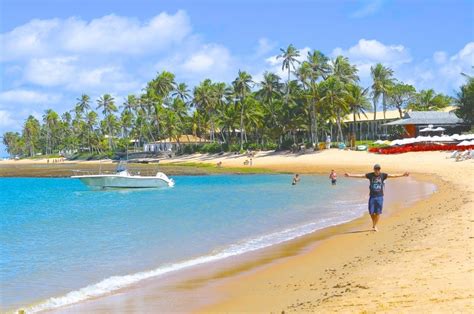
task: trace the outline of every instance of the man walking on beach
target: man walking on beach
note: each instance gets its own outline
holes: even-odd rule
[[[369,213],[371,217],[373,225],[373,230],[378,231],[376,226],[378,222],[380,214],[382,213],[383,204],[384,188],[384,181],[388,178],[397,178],[402,177],[409,176],[408,171],[402,174],[390,175],[381,172],[381,168],[379,164],[375,164],[373,172],[365,174],[353,174],[345,173],[345,177],[361,178],[365,178],[369,179],[370,183],[369,182],[370,195],[368,205]]]

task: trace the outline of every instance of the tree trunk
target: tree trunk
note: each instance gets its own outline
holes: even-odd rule
[[[241,109],[240,126],[240,150],[243,150],[243,122],[244,106],[244,102],[242,97],[241,104]]]
[[[377,99],[373,98],[374,114],[374,122],[376,119],[377,109],[377,105],[376,100]]]

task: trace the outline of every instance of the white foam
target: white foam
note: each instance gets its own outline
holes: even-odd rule
[[[209,255],[202,256],[192,259],[168,265],[163,265],[155,269],[128,275],[120,276],[113,276],[96,283],[68,293],[62,296],[50,298],[43,302],[24,309],[27,313],[33,313],[57,308],[70,305],[93,298],[100,297],[136,283],[143,280],[159,276],[167,273],[202,264],[219,260],[264,248],[297,238],[320,229],[349,221],[355,218],[362,213],[362,206],[358,203],[356,207],[361,209],[357,214],[351,211],[352,216],[338,217],[328,219],[324,219],[301,226],[286,229],[282,231],[276,232],[251,239],[232,245],[227,248]]]

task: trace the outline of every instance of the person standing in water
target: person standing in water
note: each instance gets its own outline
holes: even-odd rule
[[[331,179],[331,183],[333,186],[336,185],[337,181],[337,174],[334,169],[332,169],[330,174],[329,177]]]
[[[390,175],[386,173],[381,173],[381,168],[379,164],[374,164],[374,171],[366,174],[353,174],[345,173],[345,177],[360,178],[365,178],[369,179],[369,185],[370,195],[369,199],[368,206],[369,213],[371,217],[373,226],[372,225],[373,231],[378,231],[377,226],[379,219],[383,207],[384,185],[384,181],[388,178],[396,178],[409,176],[408,172],[401,174]]]
[[[300,181],[299,174],[295,174],[295,176],[293,178],[292,185],[295,185]]]

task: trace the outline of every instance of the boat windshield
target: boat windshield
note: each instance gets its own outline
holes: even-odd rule
[[[119,163],[116,169],[117,174],[118,173],[124,171],[128,170],[127,169],[126,165],[124,164],[126,163],[121,163],[123,162]]]

